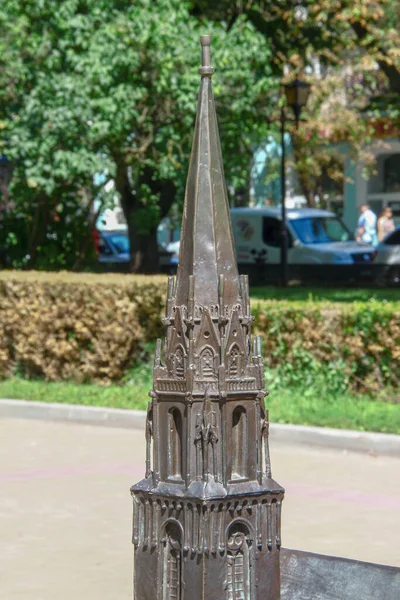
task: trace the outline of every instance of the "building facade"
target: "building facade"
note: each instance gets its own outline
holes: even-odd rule
[[[138,600],[278,600],[280,595],[279,552],[281,544],[281,507],[284,491],[272,478],[268,444],[268,414],[264,402],[265,397],[263,367],[259,337],[252,339],[248,282],[247,277],[238,275],[235,257],[211,80],[214,71],[210,65],[210,36],[202,36],[202,65],[199,70],[201,80],[196,123],[185,197],[178,277],[169,279],[165,318],[165,339],[157,343],[154,367],[154,382],[148,409],[146,429],[147,454],[145,478],[131,488],[134,507],[133,541],[135,552],[134,598]]]
[[[327,177],[325,178],[323,204],[327,209],[337,213],[352,232],[356,230],[361,205],[368,203],[377,216],[387,207],[391,207],[396,225],[400,225],[400,139],[388,135],[379,137],[377,130],[375,141],[364,148],[376,160],[371,173],[366,173],[364,164],[353,160],[347,143],[333,144],[343,157],[343,186],[336,185]],[[271,140],[255,151],[252,172],[252,196],[254,206],[277,205],[281,203],[280,177],[270,178],[268,169],[280,162],[280,150],[275,141]],[[289,164],[286,170],[286,207],[291,208],[298,208],[307,206],[306,198],[302,194],[297,180],[295,168]],[[289,135],[287,141],[287,151],[290,158],[292,153]]]
[[[356,164],[346,157],[345,164],[345,181],[343,199],[343,218],[347,226],[354,231],[359,217],[360,205],[368,203],[378,217],[384,207],[391,207],[396,225],[400,225],[400,140],[391,137],[387,137],[376,141],[368,147],[369,152],[375,157],[375,163],[373,172],[367,178],[363,172],[363,164]]]

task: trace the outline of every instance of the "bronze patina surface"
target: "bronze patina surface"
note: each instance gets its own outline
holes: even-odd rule
[[[136,600],[225,599],[277,600],[280,595],[279,563],[281,506],[284,490],[272,479],[268,445],[268,414],[264,404],[265,398],[263,364],[259,337],[252,340],[248,279],[238,274],[236,263],[211,79],[214,71],[210,63],[210,36],[201,36],[202,64],[199,70],[201,80],[194,137],[185,196],[179,266],[176,280],[169,278],[165,319],[165,341],[158,340],[154,368],[154,380],[147,420],[147,466],[145,479],[132,487],[134,505],[135,595]]]
[[[400,569],[396,567],[306,552],[282,548],[281,553],[281,600],[398,600],[400,596]]]
[[[134,600],[279,600],[312,600],[394,600],[400,597],[399,569],[285,549],[281,551],[281,507],[285,490],[272,479],[268,442],[269,434],[268,412],[265,405],[264,372],[260,338],[252,336],[248,281],[247,276],[239,276],[236,263],[211,80],[214,71],[210,62],[210,36],[201,36],[202,64],[199,70],[201,80],[196,122],[184,204],[180,257],[177,278],[169,278],[165,318],[165,339],[157,341],[153,385],[148,408],[146,430],[146,477],[131,488],[134,507],[133,539],[135,559]]]

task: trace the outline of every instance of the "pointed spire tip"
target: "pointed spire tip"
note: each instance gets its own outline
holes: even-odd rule
[[[198,329],[197,315],[207,307],[224,315],[229,308],[238,303],[244,304],[239,297],[239,277],[236,264],[226,187],[224,179],[218,127],[214,100],[212,92],[211,76],[215,70],[211,67],[210,56],[211,35],[199,36],[202,55],[200,70],[201,79],[194,136],[187,181],[182,223],[182,232],[177,280],[173,301],[174,305],[187,307],[187,324],[189,328],[189,334]]]

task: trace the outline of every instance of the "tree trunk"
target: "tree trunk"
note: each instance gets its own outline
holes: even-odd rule
[[[6,211],[7,209],[7,205],[9,201],[9,187],[14,166],[9,162],[3,159],[0,159],[0,195],[3,205],[6,205]]]
[[[128,225],[128,233],[130,244],[130,271],[133,273],[140,273],[153,274],[159,272],[159,262],[157,238],[157,227],[153,228],[148,234],[139,233],[135,223],[135,211],[131,206],[127,212],[126,216]]]
[[[120,195],[122,207],[127,224],[130,244],[130,271],[136,273],[154,273],[159,272],[159,257],[157,239],[157,228],[160,220],[167,215],[175,199],[176,191],[175,185],[172,181],[155,179],[156,172],[151,167],[144,167],[139,177],[137,184],[138,189],[145,183],[150,189],[152,194],[158,195],[159,219],[157,223],[150,223],[146,231],[138,228],[138,212],[143,213],[144,207],[140,199],[132,188],[128,173],[128,168],[122,159],[117,161],[116,188]]]
[[[316,208],[316,195],[314,190],[313,190],[302,188],[305,189],[305,195],[307,202],[307,206],[310,208]]]
[[[36,264],[38,252],[38,247],[42,244],[45,239],[48,225],[49,224],[51,209],[50,204],[47,198],[39,197],[37,199],[32,227],[29,238],[28,249],[29,258],[27,264],[27,269],[33,269]]]
[[[300,171],[296,169],[296,164],[300,162],[301,154],[306,151],[296,142],[295,136],[292,136],[292,141],[294,161],[294,166],[302,192],[307,201],[307,206],[311,208],[316,208],[316,189],[317,184],[315,181],[313,174]]]
[[[142,259],[142,271],[145,273],[151,273],[151,274],[160,272],[160,266],[158,246],[157,237],[157,227],[155,227],[146,235],[139,235],[139,245],[141,253]]]
[[[88,236],[86,236],[78,251],[77,257],[72,267],[72,271],[78,271],[81,266],[83,261],[88,253],[90,246],[94,244],[93,233],[95,229],[98,218],[103,208],[102,203],[95,213],[93,209],[94,199],[92,196],[89,201],[89,205],[87,211],[87,215],[88,229],[89,231]]]
[[[144,245],[135,223],[135,213],[138,208],[135,195],[133,195],[130,189],[123,192],[125,193],[120,192],[121,196],[121,205],[127,223],[128,235],[130,247],[130,271],[134,273],[144,272],[143,268],[144,256],[146,255],[147,249]]]

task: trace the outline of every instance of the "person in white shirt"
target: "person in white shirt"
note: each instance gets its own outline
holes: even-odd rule
[[[377,218],[374,212],[370,208],[368,204],[364,204],[360,206],[360,215],[357,226],[356,240],[359,242],[375,245],[378,243],[377,232],[376,225],[377,227]]]

